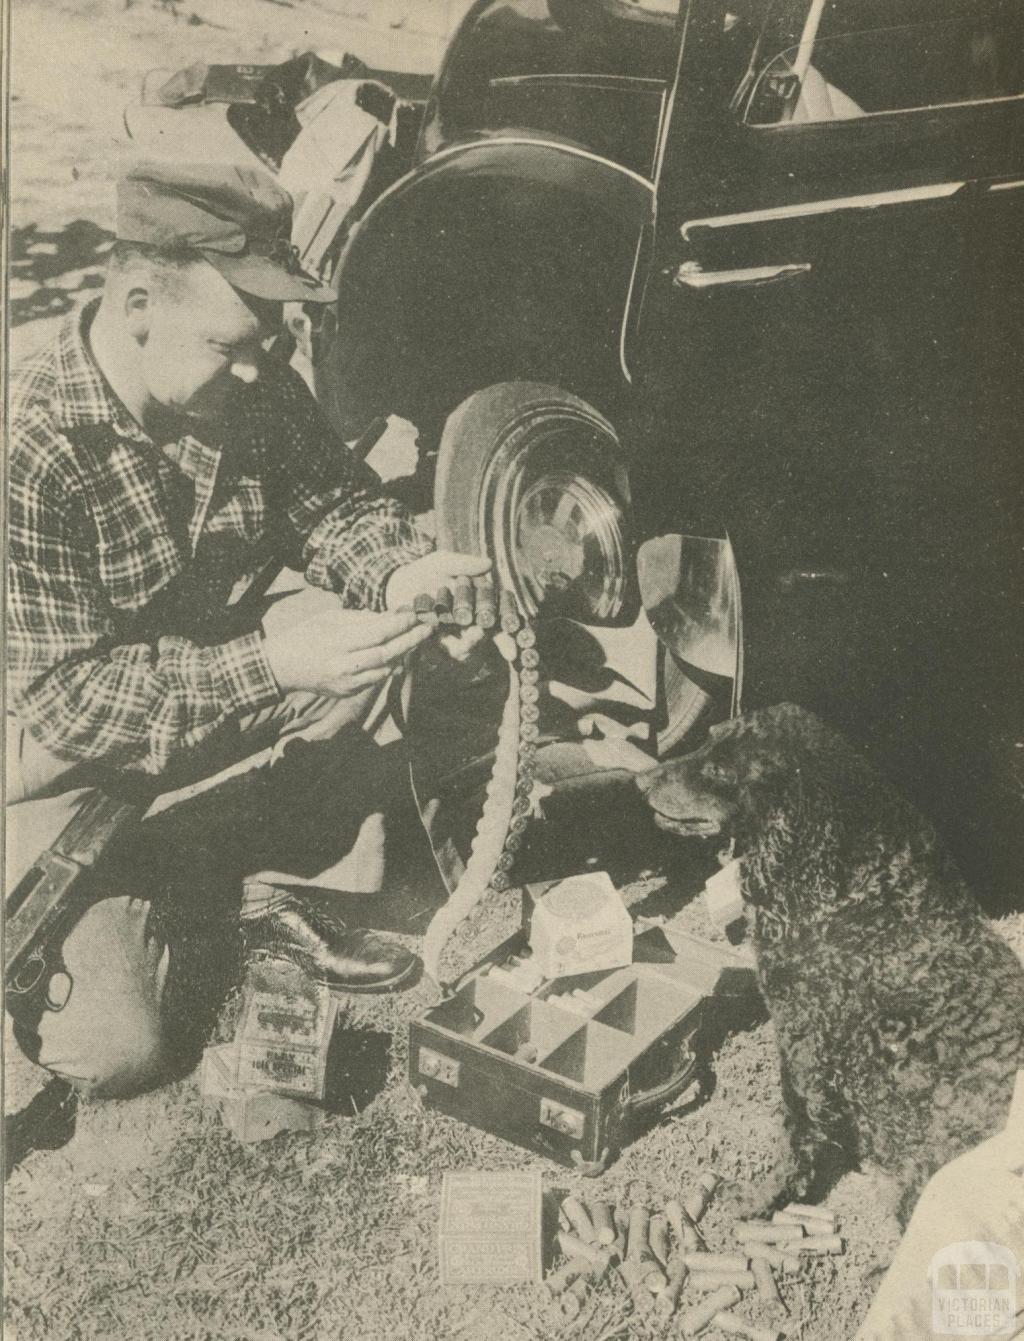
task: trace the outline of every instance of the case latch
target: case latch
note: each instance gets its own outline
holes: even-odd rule
[[[457,1088],[459,1083],[460,1063],[451,1058],[426,1048],[420,1048],[418,1056],[418,1070],[422,1076],[435,1080],[450,1087]]]
[[[540,1103],[539,1123],[575,1140],[583,1140],[586,1116],[581,1112],[565,1106],[545,1097]]]

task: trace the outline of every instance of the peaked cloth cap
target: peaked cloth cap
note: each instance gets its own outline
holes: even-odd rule
[[[335,301],[334,290],[303,271],[291,240],[292,198],[265,172],[245,165],[166,162],[136,163],[117,183],[117,239],[167,249],[190,248],[203,256],[235,288],[264,300],[324,303]]]

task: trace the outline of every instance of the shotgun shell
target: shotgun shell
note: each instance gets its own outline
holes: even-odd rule
[[[451,616],[453,597],[451,589],[446,586],[443,586],[438,589],[434,602],[434,611],[440,620],[447,616]]]
[[[624,1259],[617,1269],[628,1289],[637,1313],[642,1315],[652,1311],[654,1304],[654,1297],[646,1287],[641,1273],[637,1263]]]
[[[520,682],[523,687],[533,687],[539,684],[540,677],[539,672],[535,669],[522,669],[520,672]]]
[[[468,627],[474,623],[474,590],[472,581],[468,576],[458,576],[455,581],[453,599],[453,613],[456,624],[462,627]]]
[[[561,1205],[561,1210],[578,1237],[586,1244],[592,1244],[597,1242],[597,1236],[589,1216],[583,1204],[571,1195],[565,1198]]]
[[[678,1200],[672,1199],[665,1204],[664,1213],[678,1245],[682,1245],[684,1229],[683,1213],[681,1204]]]
[[[522,624],[517,601],[513,593],[507,590],[502,590],[500,598],[500,622],[502,630],[509,635],[516,635]]]
[[[793,1246],[798,1254],[820,1255],[835,1255],[843,1253],[843,1239],[838,1235],[819,1235],[807,1237]]]
[[[656,1214],[651,1217],[648,1228],[648,1234],[650,1246],[653,1253],[662,1266],[666,1266],[669,1255],[669,1243],[668,1222],[665,1214]]]
[[[648,1232],[648,1212],[643,1206],[635,1205],[629,1211],[627,1246],[627,1258],[638,1261],[649,1251]]]
[[[561,1230],[557,1236],[560,1248],[564,1256],[569,1259],[580,1258],[589,1262],[593,1268],[603,1273],[607,1267],[610,1259],[610,1255],[607,1249],[593,1243],[589,1244],[584,1242],[575,1235]]]
[[[732,1286],[726,1286],[686,1312],[682,1317],[680,1325],[684,1336],[688,1338],[696,1336],[708,1326],[716,1314],[731,1307],[740,1301],[740,1291]]]
[[[585,1302],[589,1289],[588,1283],[585,1275],[580,1275],[569,1285],[565,1294],[565,1298],[564,1302],[570,1299],[575,1299],[580,1306]],[[574,1315],[578,1313],[579,1309],[576,1309]]]
[[[594,1229],[598,1243],[604,1245],[612,1245],[616,1238],[616,1231],[614,1226],[611,1208],[607,1203],[598,1201],[590,1204],[590,1212]]]
[[[517,644],[521,649],[526,649],[534,647],[536,643],[536,634],[534,630],[528,626],[519,629],[515,636]]]
[[[776,1269],[781,1271],[792,1272],[800,1269],[800,1263],[796,1256],[786,1253],[781,1249],[769,1244],[746,1240],[743,1245],[744,1250],[750,1257],[752,1262],[759,1259],[763,1260]]]
[[[743,1337],[750,1341],[777,1341],[781,1334],[775,1329],[770,1330],[758,1327],[730,1312],[720,1310],[712,1319],[714,1326],[727,1334]]]
[[[591,1269],[590,1265],[585,1259],[575,1258],[562,1265],[559,1269],[548,1276],[544,1283],[546,1290],[553,1296],[563,1293],[576,1278],[587,1274]]]
[[[741,1240],[782,1244],[791,1243],[804,1237],[805,1232],[802,1225],[774,1225],[756,1221],[741,1221],[735,1227],[735,1236]]]
[[[665,1288],[667,1283],[665,1274],[652,1256],[648,1255],[639,1265],[645,1286],[654,1295],[659,1295]]]
[[[699,1290],[710,1290],[725,1286],[732,1286],[741,1291],[746,1291],[754,1289],[756,1282],[752,1272],[746,1271],[728,1270],[730,1271],[699,1271],[691,1272],[689,1279],[692,1286]]]
[[[812,1223],[821,1223],[828,1226],[828,1232],[834,1232],[837,1225],[837,1217],[836,1213],[823,1207],[810,1206],[801,1204],[790,1204],[781,1213],[805,1222],[809,1232],[813,1232],[811,1228]]]
[[[497,615],[493,582],[489,577],[473,578],[475,606],[475,621],[477,625],[486,630],[493,628],[497,622]]]
[[[415,596],[413,606],[414,611],[420,621],[434,621],[434,598],[428,593],[421,593]]]
[[[759,1296],[767,1304],[782,1307],[782,1300],[770,1264],[763,1258],[753,1258],[751,1262],[751,1269]]]
[[[684,1199],[683,1208],[687,1215],[694,1225],[698,1224],[711,1200],[718,1185],[719,1179],[709,1172],[704,1172],[699,1176],[696,1188]]]
[[[776,1211],[771,1218],[771,1224],[790,1225],[804,1225],[805,1221],[799,1217],[783,1211]]]
[[[666,1286],[656,1297],[656,1306],[663,1316],[669,1316],[674,1312],[688,1276],[688,1270],[684,1260],[680,1257],[674,1257],[668,1265]]]
[[[686,1252],[685,1257],[686,1264],[690,1270],[695,1272],[706,1271],[745,1271],[749,1269],[750,1259],[741,1253]]]
[[[520,657],[520,662],[523,668],[531,670],[536,669],[540,666],[540,656],[536,648],[530,648],[522,649]]]

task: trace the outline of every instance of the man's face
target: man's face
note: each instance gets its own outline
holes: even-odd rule
[[[202,262],[174,274],[168,283],[150,287],[141,323],[140,368],[146,391],[151,399],[171,412],[204,421],[224,418],[244,388],[259,379],[266,343],[281,329],[282,305],[239,294],[211,265]]]

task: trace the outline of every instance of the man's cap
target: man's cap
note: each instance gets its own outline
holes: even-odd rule
[[[259,298],[277,301],[334,302],[335,291],[301,270],[296,248],[291,244],[292,198],[264,171],[242,165],[152,161],[135,164],[117,183],[117,239],[170,250],[187,248],[198,252],[236,289]]]

